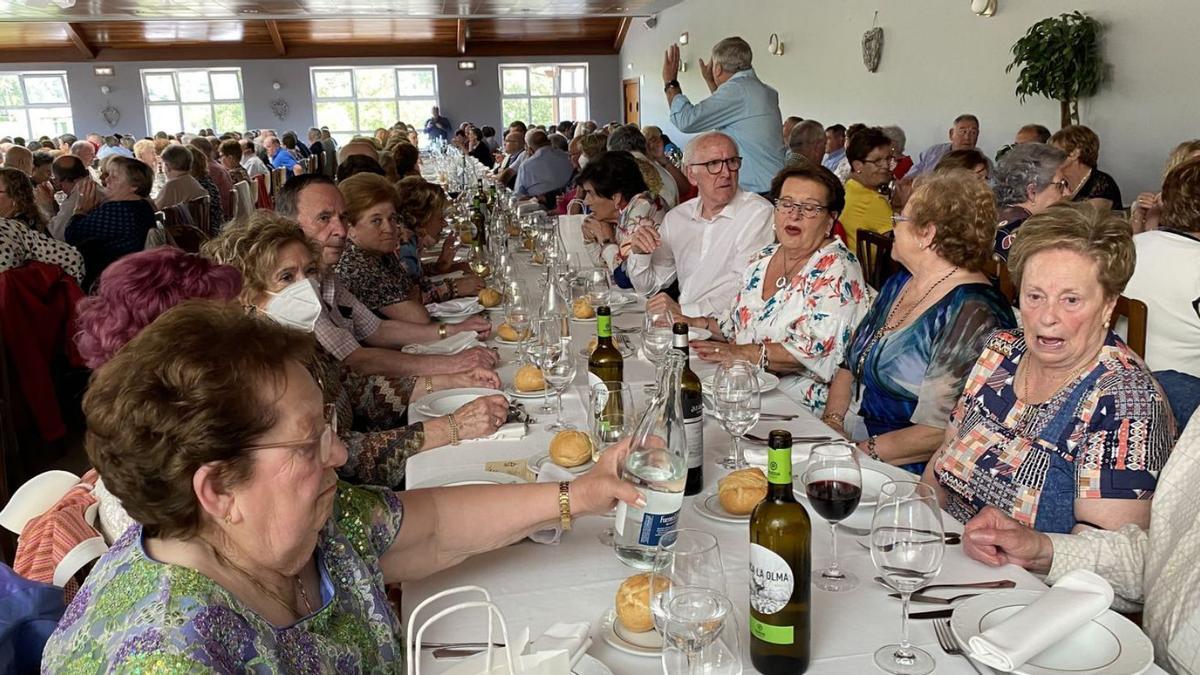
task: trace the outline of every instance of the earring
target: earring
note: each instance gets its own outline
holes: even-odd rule
[[[228,513],[224,515],[223,520],[226,525],[232,525],[232,519],[231,517]]]

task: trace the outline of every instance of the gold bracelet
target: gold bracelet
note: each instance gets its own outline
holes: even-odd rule
[[[443,339],[447,337],[448,333],[447,325],[444,323],[439,323],[438,327],[438,331],[439,337]]]
[[[570,482],[566,481],[559,482],[559,496],[558,494],[560,522],[562,529],[566,531],[571,529],[571,515],[569,490]]]
[[[459,431],[457,422],[454,417],[453,413],[447,414],[450,438],[450,444],[456,446],[460,444]]]
[[[431,394],[434,390],[432,379],[430,376],[423,376],[423,382],[426,394]]]
[[[840,425],[844,425],[845,418],[843,414],[833,413],[826,413],[821,417],[821,421],[829,424],[831,420],[836,423]]]

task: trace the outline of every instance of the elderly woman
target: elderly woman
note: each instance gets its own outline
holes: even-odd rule
[[[1061,167],[1067,155],[1055,146],[1039,143],[1025,143],[1013,146],[999,161],[995,176],[997,201],[1000,206],[994,249],[995,256],[1002,260],[1007,260],[1016,232],[1027,219],[1066,199],[1070,194],[1069,184],[1062,174]]]
[[[403,671],[402,627],[389,602],[383,585],[421,578],[479,553],[512,543],[545,525],[609,510],[619,498],[632,504],[640,498],[633,486],[618,479],[615,470],[629,446],[615,446],[593,470],[571,482],[437,488],[398,493],[382,488],[353,487],[337,482],[336,469],[347,457],[319,387],[302,365],[314,356],[311,337],[246,314],[230,304],[191,301],[164,313],[95,374],[84,402],[88,456],[136,522],[97,563],[48,642],[43,657],[43,672],[157,670],[180,672],[265,670],[290,673]]]
[[[29,227],[22,222],[0,217],[0,273],[33,261],[56,265],[82,285],[85,278],[85,269],[83,256],[77,249]],[[0,186],[0,200],[4,189]]]
[[[914,160],[906,152],[907,137],[903,129],[896,125],[892,125],[880,128],[892,142],[892,156],[896,163],[893,169],[893,177],[897,180],[903,179],[914,164]]]
[[[934,170],[940,172],[946,172],[963,170],[971,172],[981,180],[985,182],[989,179],[990,163],[987,157],[980,150],[973,148],[953,150],[945,154],[939,161]]]
[[[923,177],[896,222],[892,256],[906,268],[889,279],[858,328],[833,383],[822,420],[839,431],[844,430],[869,455],[920,474],[924,463],[942,442],[949,417],[968,374],[993,329],[1011,327],[1015,324],[1008,302],[991,284],[983,271],[994,268],[991,252],[996,218],[995,203],[989,188],[968,172]],[[856,403],[857,413],[852,415],[851,403]]]
[[[135,142],[133,149],[134,157],[148,166],[154,171],[158,171],[158,155],[156,149],[155,141],[148,139],[142,139]]]
[[[662,199],[650,192],[637,162],[631,153],[624,151],[609,151],[586,163],[577,180],[585,204],[591,212],[582,224],[583,236],[588,252],[596,263],[607,267],[621,288],[633,288],[622,267],[631,252],[630,236],[639,225],[660,226],[668,209]]]
[[[936,487],[946,511],[964,523],[988,505],[1039,531],[1065,533],[1081,528],[1114,529],[1132,523],[1146,528],[1158,474],[1166,460],[1175,436],[1173,419],[1164,396],[1142,361],[1107,327],[1115,304],[1134,268],[1135,248],[1126,222],[1091,205],[1059,205],[1029,219],[1019,233],[1008,263],[1019,293],[1023,329],[1001,330],[991,336],[973,369],[951,418],[946,438],[926,469],[924,480]]]
[[[1098,135],[1088,127],[1080,125],[1070,125],[1058,131],[1051,137],[1050,144],[1064,151],[1067,156],[1061,170],[1069,185],[1071,201],[1089,201],[1103,210],[1123,209],[1120,189],[1113,177],[1097,168],[1100,148],[1100,141]]]
[[[576,215],[584,213],[585,207],[583,189],[579,182],[579,175],[588,164],[594,161],[607,151],[607,140],[603,135],[592,133],[593,134],[577,135],[571,141],[578,144],[578,158],[572,153],[572,158],[578,167],[573,180],[572,189],[568,194],[568,198],[560,204],[559,215]]]
[[[729,314],[717,317],[686,317],[690,325],[711,330],[715,340],[692,342],[693,350],[705,361],[723,361],[729,357],[758,363],[781,376],[781,389],[798,403],[819,415],[824,410],[830,382],[843,359],[853,331],[870,307],[870,293],[856,259],[831,230],[845,202],[842,184],[832,172],[820,165],[805,164],[784,169],[773,179],[771,193],[775,206],[774,227],[777,243],[763,249],[747,268]]]
[[[482,164],[489,169],[493,168],[495,163],[495,159],[490,148],[483,140],[480,130],[474,126],[468,126],[466,130],[467,136],[467,144],[468,150],[467,154],[475,158]]]
[[[453,262],[458,249],[458,239],[455,233],[448,234],[443,241],[438,259],[427,266],[421,262],[422,249],[436,244],[446,223],[444,213],[448,202],[442,188],[417,176],[403,178],[396,186],[398,197],[396,209],[401,223],[412,235],[400,248],[400,258],[410,276],[416,280],[421,292],[422,301],[426,303],[437,302],[476,294],[485,286],[480,278],[470,272],[468,264]],[[460,270],[467,274],[457,279],[433,281],[428,276],[445,274]]]
[[[46,218],[36,204],[33,184],[28,176],[20,170],[9,167],[0,167],[0,218],[20,222],[29,228],[46,233]]]
[[[403,378],[358,375],[322,350],[313,365],[323,383],[327,402],[336,404],[344,441],[349,449],[348,460],[338,473],[348,480],[396,487],[402,482],[407,458],[422,450],[490,435],[507,420],[507,402],[499,396],[481,398],[463,406],[450,415],[403,427],[407,405],[434,391],[463,387],[497,388],[501,383],[493,371],[477,368],[453,374]],[[296,223],[262,210],[253,214],[245,226],[231,229],[205,246],[205,254],[240,271],[245,279],[239,301],[287,325],[295,326],[275,300],[293,285],[313,282],[318,276],[317,249]],[[356,433],[350,429],[365,428],[368,433]]]
[[[1145,231],[1157,229],[1160,223],[1162,202],[1162,192],[1144,192],[1139,194],[1131,206],[1130,224],[1135,234]],[[1163,180],[1176,167],[1184,162],[1200,155],[1200,139],[1193,139],[1179,144],[1171,151],[1163,171]]]
[[[108,172],[103,202],[94,181],[82,180],[77,188],[79,196],[74,215],[64,232],[64,240],[82,252],[86,264],[88,276],[82,285],[86,291],[108,265],[123,256],[144,249],[147,233],[156,226],[153,203],[148,200],[154,177],[151,169],[140,161],[119,156],[106,157]]]
[[[200,148],[190,144],[185,147],[192,156],[192,160],[190,168],[190,173],[206,192],[210,198],[209,205],[210,216],[209,229],[209,234],[214,235],[220,231],[225,221],[220,192],[209,173],[208,158]]]
[[[850,135],[846,150],[846,155],[850,168],[849,178],[845,181],[846,206],[839,220],[846,230],[848,247],[852,252],[856,250],[858,230],[867,230],[878,233],[886,233],[892,229],[892,208],[887,198],[878,191],[893,180],[892,172],[894,164],[891,139],[878,127],[868,127]]]

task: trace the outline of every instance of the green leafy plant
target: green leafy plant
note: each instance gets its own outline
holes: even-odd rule
[[[1019,67],[1016,92],[1022,104],[1029,95],[1040,95],[1060,102],[1062,126],[1079,123],[1079,99],[1094,95],[1105,81],[1108,67],[1104,62],[1100,47],[1102,27],[1099,21],[1080,12],[1076,12],[1043,19],[1032,26],[1012,47],[1013,61],[1006,68],[1007,73]]]

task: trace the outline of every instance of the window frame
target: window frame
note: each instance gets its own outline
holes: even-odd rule
[[[575,115],[577,121],[590,120],[590,68],[588,62],[575,62],[553,63],[543,62],[539,63],[498,63],[498,74],[501,114],[504,118],[506,102],[524,100],[525,115],[519,119],[528,125],[557,123],[562,121],[560,114],[562,99],[581,98],[584,106],[583,115]],[[554,94],[533,94],[531,84],[532,79],[531,70],[544,67],[554,67]],[[521,71],[525,72],[525,94],[506,94],[504,87],[505,70]],[[583,83],[582,92],[562,92],[563,70],[583,70]],[[551,101],[553,120],[534,120],[533,115],[533,103],[535,99]],[[502,119],[502,123],[506,127],[515,120]]]
[[[310,87],[315,127],[328,127],[331,135],[342,143],[355,136],[373,136],[377,127],[363,128],[359,107],[363,102],[391,102],[397,118],[392,123],[399,120],[399,108],[401,103],[407,101],[432,101],[429,106],[440,106],[440,90],[437,64],[390,64],[331,66],[310,66]],[[388,68],[393,71],[394,97],[360,97],[358,93],[357,70],[374,70]],[[321,103],[353,103],[353,125],[357,129],[337,129],[321,120],[319,111]],[[317,90],[317,74],[331,72],[344,72],[349,74],[350,96],[319,97]],[[400,90],[400,79],[398,74],[403,71],[428,71],[432,77],[433,92],[431,96],[425,93],[417,95],[404,95]],[[420,125],[424,118],[416,120],[404,120],[407,124]],[[417,135],[421,143],[425,143],[424,133]]]
[[[68,133],[74,133],[74,123],[68,74],[66,70],[32,70],[28,71],[12,70],[0,70],[0,75],[16,76],[19,84],[22,101],[21,105],[4,106],[5,111],[15,111],[23,118],[25,130],[20,134],[13,134],[14,138],[19,136],[28,141],[45,135],[42,130],[33,130],[29,114],[30,109],[47,109],[66,108],[68,112],[66,124],[66,129],[60,132],[56,130],[53,136],[59,136]],[[63,87],[64,101],[46,103],[30,103],[26,81],[26,77],[48,77],[53,76],[60,79]]]
[[[200,129],[185,129],[183,106],[207,105],[209,110],[207,127],[221,133],[228,131],[245,131],[245,128],[237,129],[217,129],[215,106],[237,104],[241,110],[242,127],[246,127],[245,85],[241,68],[237,66],[232,67],[194,68],[139,68],[139,77],[143,94],[143,109],[148,135],[161,131],[171,134],[180,132],[195,133]],[[184,101],[180,91],[179,73],[201,72],[206,74],[209,85],[209,93],[207,101]],[[151,101],[147,79],[147,75],[154,76],[168,75],[172,78],[174,101]],[[232,99],[216,98],[213,74],[236,74],[238,89],[238,97]],[[155,129],[152,120],[151,109],[156,108],[169,108],[174,107],[177,113],[178,129]]]

